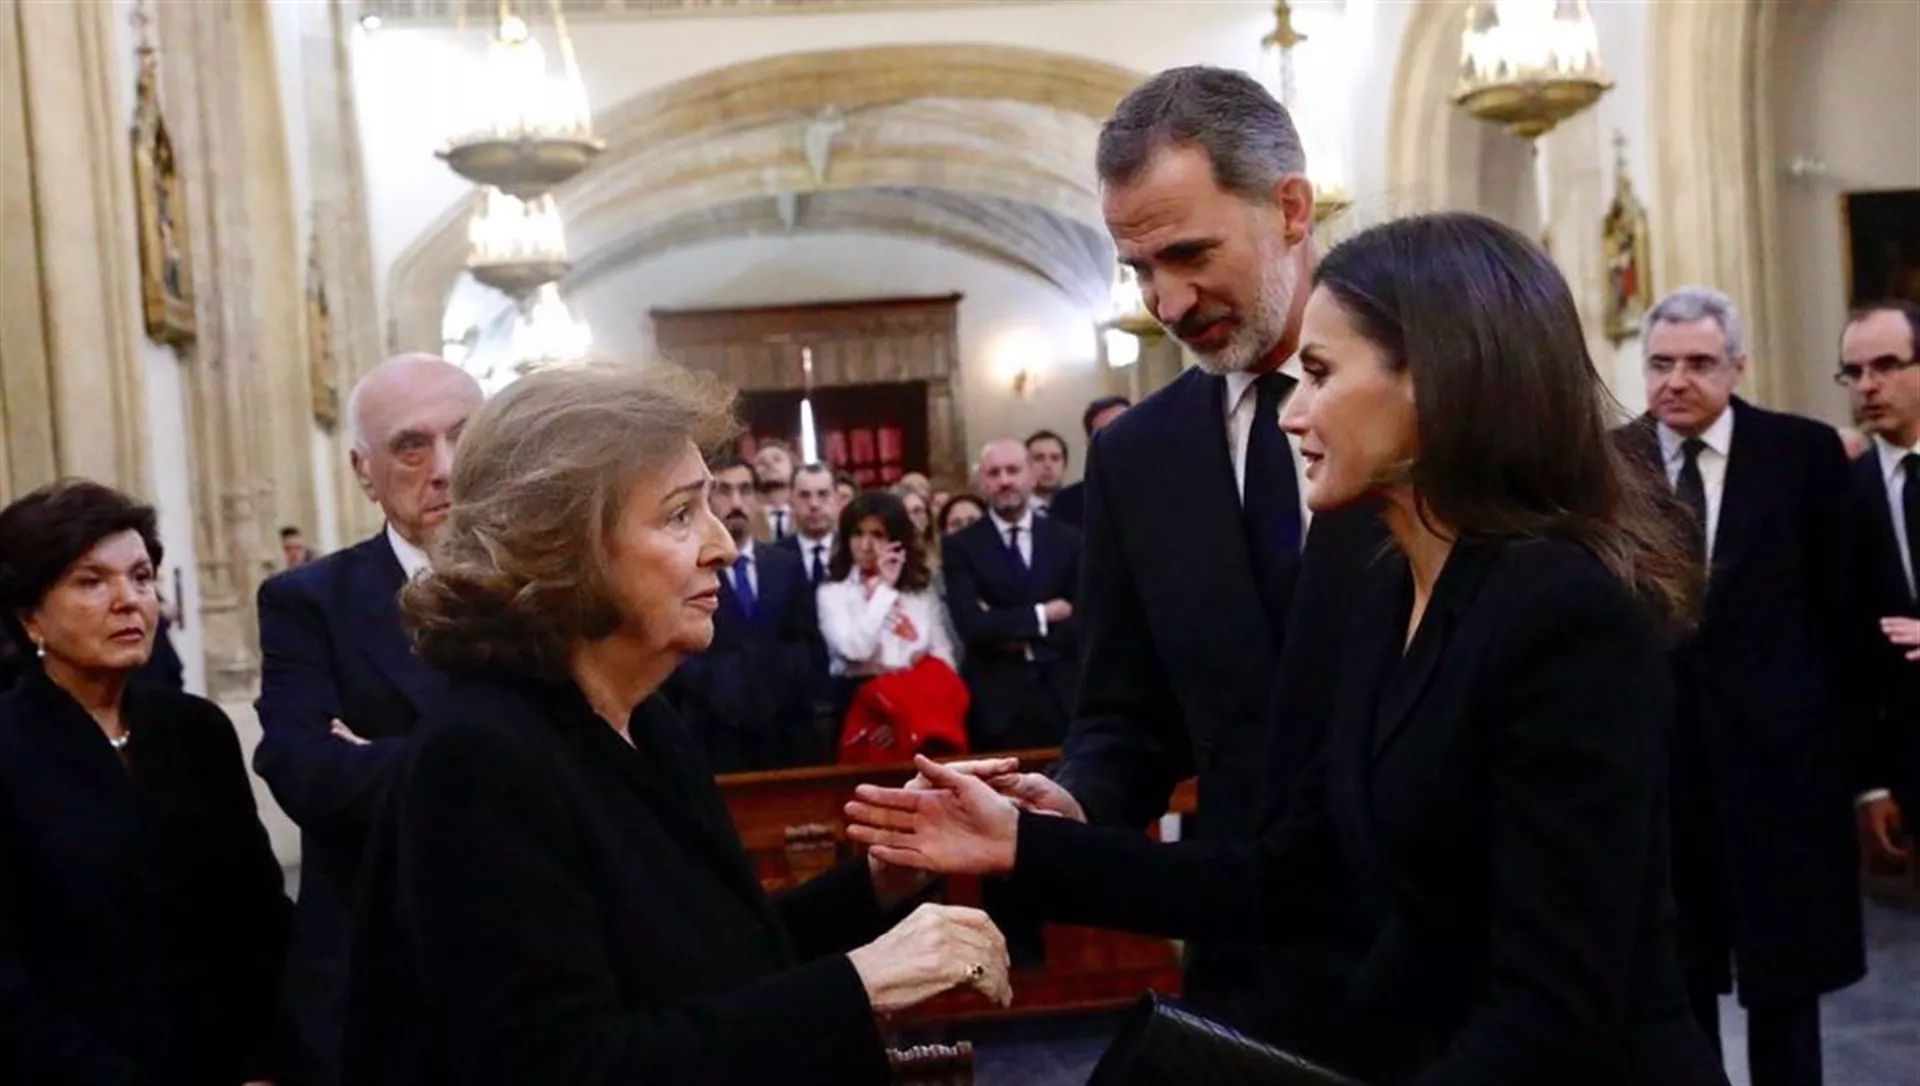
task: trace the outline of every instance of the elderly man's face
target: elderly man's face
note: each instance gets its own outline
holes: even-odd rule
[[[466,420],[483,402],[483,393],[474,379],[449,365],[424,363],[380,375],[364,389],[356,402],[364,448],[354,450],[351,463],[364,492],[379,505],[388,522],[408,541],[423,548],[429,546],[451,508],[448,487],[455,446]]]
[[[1687,437],[1697,437],[1711,427],[1728,405],[1745,371],[1746,357],[1729,355],[1724,331],[1713,317],[1689,322],[1658,322],[1648,331],[1645,347],[1646,395],[1651,413],[1675,432]]]

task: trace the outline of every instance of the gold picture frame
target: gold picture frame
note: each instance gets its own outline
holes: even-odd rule
[[[159,106],[156,56],[150,44],[139,47],[139,70],[132,135],[133,167],[138,222],[143,314],[148,338],[183,349],[191,345],[196,337],[195,300],[185,199],[174,148]]]
[[[338,426],[340,410],[337,361],[334,351],[330,307],[326,292],[319,246],[320,238],[317,225],[310,239],[306,289],[307,344],[308,350],[307,366],[313,419],[326,433],[333,433]]]
[[[1634,193],[1627,165],[1624,136],[1616,132],[1616,191],[1602,224],[1606,301],[1604,317],[1604,332],[1615,345],[1640,334],[1642,322],[1653,301],[1648,215]]]

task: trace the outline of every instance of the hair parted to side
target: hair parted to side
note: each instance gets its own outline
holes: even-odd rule
[[[1185,66],[1162,71],[1128,93],[1099,132],[1095,165],[1102,184],[1125,186],[1133,182],[1158,152],[1168,147],[1196,146],[1208,154],[1216,185],[1249,201],[1270,202],[1282,177],[1306,172],[1306,154],[1287,108],[1248,73],[1214,66]]]
[[[716,379],[663,364],[639,365],[596,362],[536,372],[499,391],[466,423],[450,480],[451,509],[435,546],[432,571],[403,590],[401,609],[423,659],[450,671],[502,667],[549,677],[564,675],[570,647],[576,640],[606,637],[621,621],[610,592],[610,537],[633,487],[680,453],[689,441],[708,454],[736,435],[732,390]]]
[[[1703,577],[1664,511],[1663,496],[1614,444],[1610,424],[1618,407],[1590,358],[1569,287],[1549,257],[1527,238],[1491,219],[1463,212],[1402,218],[1361,232],[1334,247],[1315,270],[1316,285],[1328,291],[1393,370],[1410,372],[1418,421],[1418,452],[1409,476],[1423,510],[1465,539],[1555,538],[1582,544],[1676,633],[1691,624]]]
[[[84,478],[65,478],[38,488],[0,509],[0,638],[9,638],[29,657],[33,649],[15,615],[35,609],[73,566],[100,542],[127,530],[138,534],[156,571],[164,556],[154,508],[112,487]]]
[[[905,561],[896,587],[902,592],[924,591],[932,583],[927,552],[901,498],[883,490],[869,490],[857,494],[840,514],[828,571],[829,581],[845,580],[854,572],[855,564],[851,548],[851,539],[864,519],[873,518],[880,520],[889,541],[903,546]]]

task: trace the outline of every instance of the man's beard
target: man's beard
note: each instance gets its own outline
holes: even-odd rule
[[[1240,323],[1232,330],[1225,345],[1213,353],[1192,349],[1203,370],[1218,375],[1250,371],[1260,368],[1284,337],[1297,285],[1296,270],[1286,251],[1277,241],[1262,240],[1258,263],[1262,270],[1252,311],[1241,315]]]

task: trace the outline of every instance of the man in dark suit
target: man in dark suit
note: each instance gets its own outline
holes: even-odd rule
[[[1920,662],[1906,658],[1910,648],[1893,642],[1882,627],[1902,619],[1920,622],[1920,366],[1915,344],[1920,341],[1920,305],[1906,301],[1887,301],[1856,310],[1843,332],[1838,380],[1849,389],[1858,421],[1871,436],[1871,448],[1851,465],[1858,507],[1857,599],[1863,609],[1859,630],[1865,641],[1867,695],[1871,702],[1873,728],[1863,765],[1859,806],[1869,837],[1884,855],[1907,859],[1911,849],[1898,839],[1905,819],[1920,817]]]
[[[1013,439],[989,443],[980,455],[979,475],[992,509],[989,516],[944,540],[942,558],[949,612],[965,650],[963,673],[972,696],[968,728],[972,748],[980,752],[1056,746],[1065,735],[1078,682],[1077,633],[1072,600],[1079,574],[1079,531],[1035,514],[1028,448]]]
[[[723,773],[812,765],[830,761],[824,738],[814,727],[812,701],[827,662],[811,588],[798,555],[789,548],[756,543],[753,532],[759,500],[757,470],[736,456],[727,456],[714,461],[710,506],[729,531],[738,553],[733,565],[720,578],[721,605],[714,617],[714,637],[708,649],[684,661],[663,689],[705,748],[712,771]]]
[[[826,464],[814,463],[803,466],[794,472],[790,489],[792,510],[796,531],[776,544],[800,558],[810,584],[817,589],[825,580],[832,561],[840,502],[837,498],[834,471]]]
[[[1718,1042],[1718,996],[1734,988],[1748,1011],[1749,1063],[1755,1086],[1817,1086],[1822,1077],[1817,998],[1860,979],[1865,969],[1852,798],[1855,781],[1851,668],[1851,517],[1848,461],[1833,427],[1753,407],[1732,394],[1746,368],[1741,321],[1731,302],[1717,291],[1694,287],[1675,292],[1648,313],[1645,336],[1648,415],[1620,432],[1621,440],[1640,465],[1670,487],[1709,577],[1702,622],[1675,654],[1678,695],[1673,777],[1675,895],[1680,911],[1683,963],[1701,1025]]]
[[[1094,436],[1115,420],[1133,404],[1123,396],[1107,396],[1092,401],[1083,412],[1083,429],[1090,447]],[[1078,527],[1083,523],[1085,512],[1085,482],[1075,482],[1060,489],[1053,497],[1049,505],[1048,517]]]
[[[256,705],[263,732],[253,765],[302,834],[302,866],[287,984],[304,1080],[322,1086],[339,1083],[339,1059],[354,874],[386,780],[406,737],[443,689],[443,679],[415,655],[401,621],[396,597],[408,579],[428,568],[427,551],[449,508],[448,482],[455,443],[466,420],[484,399],[478,383],[463,371],[431,355],[404,355],[384,362],[362,378],[349,395],[347,412],[353,435],[352,466],[366,496],[380,506],[386,522],[382,532],[349,548],[270,578],[258,591],[263,686]]]
[[[1295,352],[1314,257],[1311,186],[1300,141],[1285,108],[1246,74],[1212,67],[1161,72],[1128,95],[1102,130],[1098,151],[1104,214],[1123,261],[1137,273],[1149,311],[1201,362],[1097,434],[1087,460],[1081,584],[1078,597],[1083,652],[1079,706],[1054,779],[1071,796],[1054,808],[1100,823],[1143,827],[1163,814],[1179,781],[1198,775],[1199,811],[1187,834],[1229,840],[1255,837],[1266,810],[1318,748],[1339,646],[1311,638],[1296,650],[1314,658],[1289,665],[1308,680],[1289,694],[1313,710],[1269,712],[1296,580],[1317,586],[1316,603],[1339,613],[1357,589],[1346,557],[1379,546],[1386,536],[1371,508],[1338,513],[1315,524],[1302,573],[1303,514],[1294,455],[1277,422],[1291,379],[1279,371]],[[1199,941],[1189,945],[1186,995],[1203,1009],[1309,1055],[1324,1050],[1342,983],[1333,947],[1254,947]],[[1338,570],[1315,569],[1315,554],[1342,559]]]

